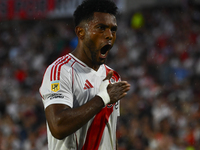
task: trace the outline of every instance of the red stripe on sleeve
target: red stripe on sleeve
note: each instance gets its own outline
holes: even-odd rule
[[[55,80],[56,80],[57,68],[57,66],[65,61],[68,57],[67,55],[66,57],[62,57],[55,61],[55,62],[51,69],[50,81]]]
[[[68,55],[64,57],[65,56],[63,56],[56,61],[55,64],[56,66],[57,64],[62,62],[68,58]]]
[[[104,130],[106,125],[108,122],[109,117],[113,111],[113,107],[110,108],[106,107],[102,109],[95,117],[89,129],[88,130],[87,136],[85,142],[85,143],[82,148],[81,150],[98,150],[102,137],[103,133]]]
[[[57,80],[60,80],[60,74],[61,68],[64,64],[68,63],[71,59],[70,57],[68,60],[60,65],[58,69],[58,76]]]
[[[51,69],[50,80],[51,82],[53,79],[53,70],[55,66],[56,65],[65,57],[60,57],[62,58],[57,59]]]
[[[54,82],[56,79],[57,67],[59,65],[55,65],[57,66],[54,66]]]
[[[54,66],[52,66],[51,71],[50,77],[50,81],[52,81],[53,71]]]

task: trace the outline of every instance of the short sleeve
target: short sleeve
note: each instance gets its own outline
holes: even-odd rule
[[[51,79],[53,77],[51,77],[53,73],[52,72],[53,69],[51,68],[54,66],[49,66],[45,72],[44,75],[42,83],[40,90],[39,89],[43,102],[45,110],[49,105],[54,104],[64,104],[70,106],[68,107],[73,107],[73,103],[72,86],[72,77],[71,70],[63,66],[59,74],[60,75],[59,80],[55,80]]]

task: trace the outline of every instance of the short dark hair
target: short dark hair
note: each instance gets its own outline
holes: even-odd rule
[[[117,15],[117,11],[118,9],[116,5],[113,1],[109,0],[84,0],[81,5],[78,6],[76,10],[75,10],[73,15],[74,17],[74,22],[75,26],[79,25],[80,22],[84,20],[87,20],[92,19],[94,12],[100,12],[107,13],[111,14],[115,16]]]

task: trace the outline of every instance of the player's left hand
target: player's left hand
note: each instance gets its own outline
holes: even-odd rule
[[[124,97],[130,89],[130,84],[126,81],[122,81],[118,82],[111,84],[112,83],[108,84],[107,89],[108,94],[110,98],[110,102],[111,104],[115,103],[120,99]],[[113,71],[110,71],[104,80],[110,80],[113,74]]]

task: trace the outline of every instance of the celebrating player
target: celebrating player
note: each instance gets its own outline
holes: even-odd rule
[[[75,31],[78,38],[78,44],[73,52],[59,58],[55,61],[46,69],[40,89],[40,92],[45,109],[45,113],[47,121],[47,128],[48,144],[49,150],[116,150],[116,128],[117,118],[119,115],[119,100],[125,96],[127,91],[130,89],[130,85],[125,81],[121,81],[119,75],[105,64],[106,59],[116,39],[117,23],[116,19],[117,9],[115,3],[109,0],[85,0],[82,4],[78,6],[74,13]]]

